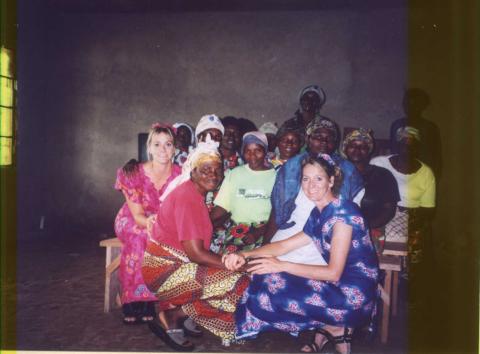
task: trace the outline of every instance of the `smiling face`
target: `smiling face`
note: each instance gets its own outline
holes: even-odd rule
[[[262,170],[266,170],[265,161],[266,152],[263,146],[255,143],[250,143],[244,147],[243,155],[245,160],[250,168],[255,171]]]
[[[321,204],[326,203],[332,200],[334,196],[332,192],[332,188],[334,184],[334,178],[332,175],[330,178],[323,168],[317,163],[308,163],[303,167],[302,174],[301,186],[303,191],[308,198],[316,204]]]
[[[363,141],[359,140],[354,140],[349,142],[345,149],[345,154],[350,162],[355,163],[368,163],[369,159],[369,147],[367,143]]]
[[[223,179],[223,164],[219,161],[213,160],[209,160],[202,163],[191,171],[191,179],[194,183],[198,191],[203,195],[204,195],[209,191],[215,190]]]
[[[157,134],[153,134],[149,145],[147,149],[148,154],[154,162],[162,164],[171,163],[173,157],[175,153],[175,146],[173,137],[166,133],[162,132]]]
[[[220,143],[221,143],[223,135],[221,131],[219,129],[213,128],[209,128],[211,129],[207,129],[198,135],[198,140],[204,142],[208,134],[210,134],[212,140],[217,142]]]
[[[335,135],[333,131],[329,129],[323,128],[319,128],[314,131],[308,137],[308,147],[309,151],[315,154],[324,153],[331,155],[334,152],[336,144]]]
[[[241,135],[240,130],[237,126],[231,125],[226,125],[225,127],[225,131],[221,144],[222,148],[226,149],[227,150],[235,150],[235,151],[239,149],[241,145]]]
[[[300,138],[297,134],[292,132],[288,132],[281,137],[278,141],[277,145],[280,153],[280,158],[284,160],[292,157],[297,155],[301,148],[300,143]]]

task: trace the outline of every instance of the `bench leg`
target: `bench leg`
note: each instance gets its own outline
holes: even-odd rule
[[[104,313],[109,313],[115,303],[117,306],[119,302],[117,298],[119,290],[119,283],[117,274],[120,263],[120,249],[112,249],[111,247],[107,247],[106,254],[106,268],[105,279],[104,302]],[[115,257],[115,259],[112,258]]]
[[[387,342],[388,336],[389,325],[390,305],[390,301],[386,301],[384,299],[383,304],[382,318],[381,331],[381,343],[384,344]],[[384,289],[387,296],[388,300],[390,300],[391,296],[391,290],[392,270],[385,270],[386,274],[384,284]]]
[[[399,272],[395,271],[393,273],[393,281],[392,296],[391,294],[392,300],[392,316],[396,317],[395,316],[397,315],[398,295]]]

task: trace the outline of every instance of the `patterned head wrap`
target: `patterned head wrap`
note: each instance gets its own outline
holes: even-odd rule
[[[347,159],[346,155],[345,150],[348,145],[350,142],[359,140],[367,144],[369,150],[368,154],[369,153],[370,155],[373,150],[374,146],[374,140],[371,134],[371,131],[364,128],[361,128],[354,130],[348,134],[347,135],[344,139],[340,150],[343,157]]]
[[[334,138],[337,142],[338,138],[338,128],[336,124],[336,123],[329,119],[324,117],[319,117],[317,116],[307,125],[306,130],[306,135],[309,136],[316,130],[321,128],[329,130],[333,132],[334,134]]]
[[[160,198],[160,201],[163,202],[167,196],[169,194],[177,187],[190,179],[190,175],[192,170],[199,166],[203,163],[207,161],[217,161],[221,163],[222,161],[218,148],[219,144],[211,139],[208,135],[205,142],[198,142],[197,146],[188,156],[185,162],[182,167],[182,173],[170,182],[170,183]]]
[[[264,133],[257,131],[247,132],[243,137],[243,140],[241,150],[243,156],[244,148],[248,145],[254,143],[259,145],[263,147],[267,153],[268,149],[268,141],[266,136]]]
[[[330,155],[324,153],[320,153],[319,155],[318,153],[318,158],[321,158],[327,162],[330,166],[335,167],[336,167],[336,165],[332,158],[331,159]]]
[[[190,145],[192,145],[192,147],[195,143],[195,136],[194,132],[193,127],[186,123],[180,122],[176,122],[178,123],[173,124],[173,126],[176,130],[177,129],[182,126],[187,128],[190,132],[191,134],[191,138]]]
[[[317,85],[310,85],[305,87],[300,91],[298,98],[299,102],[303,95],[309,92],[315,92],[318,96],[320,100],[319,107],[320,108],[323,106],[326,101],[326,95],[323,89],[321,88]]]
[[[417,140],[418,142],[421,139],[419,130],[413,127],[409,126],[404,126],[399,128],[398,128],[396,132],[396,141],[399,142],[404,138],[413,138]]]
[[[267,122],[260,126],[259,131],[265,134],[271,134],[275,135],[277,133],[278,129],[277,124],[273,122]]]
[[[224,127],[219,118],[214,114],[209,114],[204,116],[203,116],[198,123],[195,130],[195,136],[198,141],[198,136],[203,132],[206,130],[211,129],[217,129],[221,132],[223,136],[224,132]]]

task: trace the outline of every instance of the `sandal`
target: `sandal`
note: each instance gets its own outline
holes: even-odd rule
[[[124,318],[123,319],[123,323],[127,325],[131,325],[140,324],[141,322],[138,317],[138,303],[136,302],[132,302],[130,303],[126,303],[122,305],[122,310]]]
[[[140,313],[140,321],[143,323],[147,323],[153,321],[156,316],[155,306],[155,302],[151,301],[147,302],[143,302],[142,305],[141,303],[142,309]]]
[[[149,329],[164,342],[168,346],[176,351],[185,352],[190,352],[194,350],[194,345],[185,338],[185,334],[183,329],[173,329],[165,330],[157,319],[148,323]]]
[[[342,343],[350,344],[352,341],[352,332],[350,332],[349,328],[345,327],[343,335],[338,336],[334,336],[328,331],[322,328],[317,329],[312,342],[305,345],[302,349],[306,347],[310,349],[310,351],[301,350],[301,352],[306,353],[318,353],[330,342],[336,347],[337,344],[344,344]],[[319,346],[315,341],[316,334],[320,334],[324,336],[326,340]],[[350,353],[351,348],[347,345],[347,353]]]
[[[201,337],[203,334],[202,330],[197,325],[189,316],[185,319],[180,321],[181,322],[181,326],[183,329],[186,335],[193,337]]]

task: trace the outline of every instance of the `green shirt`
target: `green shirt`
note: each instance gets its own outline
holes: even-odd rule
[[[225,177],[215,200],[214,204],[219,206],[231,213],[232,220],[237,223],[253,223],[266,222],[269,217],[271,209],[271,204],[270,200],[271,194],[275,180],[276,172],[273,168],[268,170],[260,171],[253,171],[247,165],[243,165],[226,172]]]

